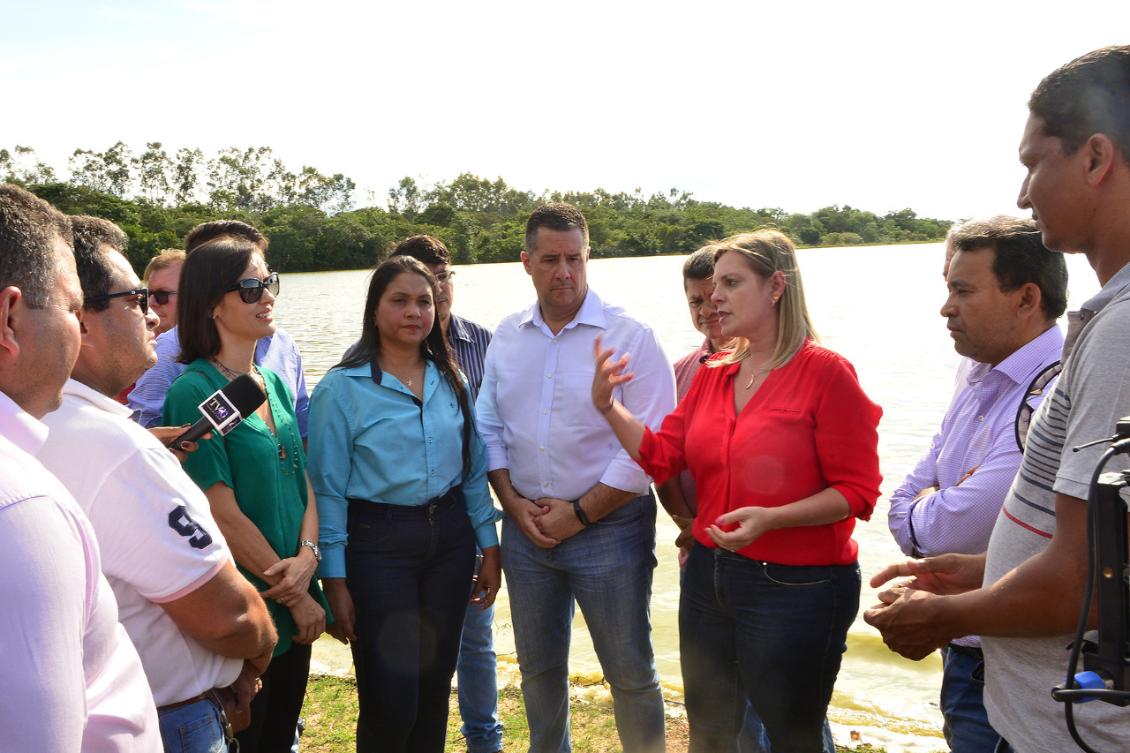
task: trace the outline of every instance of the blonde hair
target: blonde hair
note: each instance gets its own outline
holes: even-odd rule
[[[763,228],[751,232],[734,235],[705,247],[713,252],[715,264],[723,254],[735,253],[743,257],[750,268],[765,280],[781,271],[785,280],[785,287],[776,305],[778,312],[777,344],[765,369],[770,370],[786,365],[808,339],[819,340],[807,309],[801,275],[797,265],[795,245],[787,236],[775,229]],[[718,366],[740,362],[750,356],[748,340],[739,337],[732,340],[734,350],[722,359],[708,361],[708,366]]]
[[[178,264],[183,264],[186,258],[186,252],[179,249],[165,249],[150,259],[143,273],[142,278],[143,282],[148,282],[151,275],[164,269],[169,268]]]

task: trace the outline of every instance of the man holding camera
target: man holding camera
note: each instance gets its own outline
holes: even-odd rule
[[[1082,607],[1088,567],[1087,506],[1090,478],[1105,448],[1101,444],[1074,453],[1073,448],[1112,435],[1117,419],[1130,411],[1130,242],[1130,45],[1096,50],[1069,63],[1043,79],[1029,100],[1030,115],[1020,144],[1020,160],[1028,171],[1018,200],[1021,208],[1030,209],[1048,249],[1086,254],[1103,289],[1070,316],[1063,371],[1057,385],[1033,419],[1021,467],[996,522],[986,555],[947,554],[889,567],[871,579],[873,587],[901,574],[915,579],[880,595],[882,602],[866,612],[866,621],[880,629],[889,647],[916,660],[962,635],[981,634],[986,664],[985,702],[991,724],[1006,741],[999,750],[1062,752],[1076,747],[1066,728],[1063,707],[1049,697],[1050,689],[1065,680],[1069,645]],[[1130,735],[1130,712],[1112,705],[1095,703],[1075,708],[1075,722],[1084,741],[1099,750],[1123,750]],[[1123,459],[1108,465],[1109,471],[1127,467]]]

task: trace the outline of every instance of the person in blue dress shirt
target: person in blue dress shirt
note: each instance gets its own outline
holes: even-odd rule
[[[311,399],[309,446],[311,479],[318,501],[323,559],[319,572],[336,618],[331,634],[352,646],[358,689],[357,751],[443,752],[445,743],[450,690],[468,598],[485,609],[493,603],[501,580],[495,513],[486,483],[487,455],[475,423],[470,393],[436,318],[437,280],[427,267],[411,257],[394,256],[377,267],[369,285],[359,347],[322,379]],[[476,542],[484,554],[479,575],[472,590]]]

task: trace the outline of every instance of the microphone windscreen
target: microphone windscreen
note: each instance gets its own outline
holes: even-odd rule
[[[263,390],[249,374],[242,374],[221,389],[225,396],[232,404],[242,417],[247,417],[256,411],[265,401],[267,396]]]

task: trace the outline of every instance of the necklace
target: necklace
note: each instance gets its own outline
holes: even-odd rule
[[[772,369],[763,368],[755,370],[753,372],[746,384],[744,389],[748,390],[752,389],[754,383],[760,376],[765,375]]]
[[[241,372],[231,369],[226,366],[216,358],[212,358],[210,361],[227,379],[234,379],[247,373],[253,374],[257,378],[261,377],[258,368],[253,363],[250,372]]]

